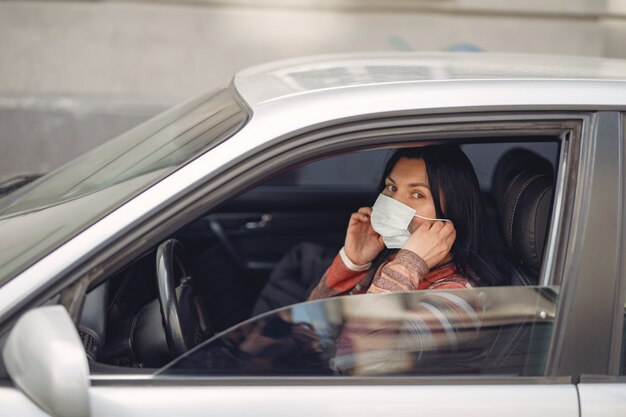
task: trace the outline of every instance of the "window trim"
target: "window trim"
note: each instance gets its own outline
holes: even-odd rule
[[[566,376],[555,377],[505,376],[483,376],[479,375],[465,376],[423,376],[389,377],[385,376],[377,377],[351,377],[345,376],[327,377],[313,376],[298,377],[282,376],[260,377],[225,377],[221,376],[183,377],[152,378],[144,376],[133,378],[122,377],[117,375],[93,375],[89,378],[93,387],[104,387],[111,386],[118,387],[197,386],[207,387],[212,386],[333,386],[348,386],[395,385],[401,386],[432,385],[534,385],[559,385],[571,383],[571,378]]]
[[[599,242],[610,245],[613,237],[617,240],[619,236],[615,223],[620,207],[615,191],[614,183],[619,183],[618,175],[621,156],[615,148],[615,130],[618,126],[617,111],[602,111],[589,114],[585,117],[579,139],[571,138],[571,146],[566,159],[564,196],[567,200],[565,215],[561,223],[565,229],[561,233],[562,239],[556,254],[562,258],[558,263],[563,266],[554,273],[563,276],[551,351],[548,361],[547,376],[572,376],[574,383],[578,383],[582,375],[609,375],[613,366],[611,357],[614,347],[612,330],[615,322],[615,293],[618,283],[617,252],[605,251],[605,257],[590,248],[598,246]],[[600,202],[609,209],[605,210],[597,209]],[[593,311],[593,323],[589,319],[589,311]],[[590,276],[603,278],[593,281]],[[608,256],[608,262],[602,262]]]
[[[620,257],[620,261],[618,267],[618,274],[619,280],[616,291],[615,310],[615,316],[613,328],[613,337],[610,361],[610,375],[626,382],[626,375],[619,375],[623,365],[626,369],[626,364],[622,364],[622,350],[626,349],[626,344],[624,341],[624,321],[626,298],[626,256],[624,256],[626,248],[625,242],[626,238],[626,221],[623,220],[626,213],[626,180],[623,179],[626,174],[626,112],[622,112],[619,117],[619,143],[618,141],[620,159],[619,174],[618,178],[622,181],[619,188],[619,203],[620,211],[618,215],[618,228],[620,231],[620,238],[617,252]]]

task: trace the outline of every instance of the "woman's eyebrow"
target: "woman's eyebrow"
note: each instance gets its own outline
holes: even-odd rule
[[[408,186],[411,187],[424,187],[428,189],[429,189],[429,185],[421,182],[415,182],[413,183],[409,183]],[[396,182],[391,176],[387,176],[387,178],[386,179],[395,184]]]

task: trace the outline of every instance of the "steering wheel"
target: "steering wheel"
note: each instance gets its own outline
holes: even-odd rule
[[[194,299],[193,279],[188,272],[189,270],[186,253],[181,243],[173,238],[162,243],[157,250],[156,263],[157,279],[160,307],[163,320],[163,325],[169,350],[172,357],[178,357],[200,342],[201,332],[199,325],[199,316]],[[177,277],[179,277],[180,284],[176,287]]]

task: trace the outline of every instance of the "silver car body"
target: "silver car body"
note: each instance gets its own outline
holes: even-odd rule
[[[601,139],[609,131],[619,136],[622,126],[621,112],[626,111],[626,62],[594,59],[475,54],[364,54],[307,58],[270,64],[236,74],[231,86],[249,112],[249,121],[235,135],[181,168],[59,246],[0,287],[0,322],[6,322],[55,288],[64,287],[87,273],[98,274],[105,259],[123,259],[120,250],[147,232],[183,207],[192,207],[200,198],[206,205],[223,197],[218,190],[245,170],[280,159],[280,155],[299,146],[309,146],[311,155],[322,152],[322,146],[349,147],[349,123],[385,128],[385,118],[405,116],[426,125],[519,122],[550,126],[551,121],[582,120],[581,162],[576,186],[557,183],[556,220],[570,212],[568,254],[576,254],[560,265],[556,255],[561,230],[551,230],[542,281],[543,285],[553,284],[556,271],[568,276],[559,283],[573,282],[589,274],[617,276],[621,267],[622,211],[623,173],[624,141],[610,143]],[[156,414],[197,415],[274,415],[331,416],[430,415],[521,416],[536,415],[592,417],[623,414],[626,396],[623,384],[586,383],[554,372],[542,378],[518,379],[486,379],[468,384],[457,378],[421,381],[394,379],[380,381],[274,380],[244,378],[233,383],[223,379],[155,382],[146,377],[110,375],[92,378],[90,391],[91,415],[152,416]],[[0,408],[9,415],[37,416],[46,414],[13,386],[0,386]],[[574,300],[592,287],[600,297],[612,294],[624,306],[624,284],[614,290],[615,281],[598,288],[582,283],[564,288]],[[346,126],[332,134],[347,134],[341,143],[316,142],[314,133],[340,124]],[[592,329],[563,328],[564,334],[585,332],[591,340],[598,334],[606,339],[606,326],[622,328],[609,317],[609,323]],[[587,191],[588,198],[565,202],[564,187]],[[601,263],[591,260],[600,243],[613,250],[603,254]],[[10,220],[0,220],[0,235],[15,227]],[[167,224],[170,229],[185,220],[179,219]],[[613,367],[619,358],[609,357]],[[585,176],[596,169],[597,176]],[[149,238],[158,241],[159,233]]]

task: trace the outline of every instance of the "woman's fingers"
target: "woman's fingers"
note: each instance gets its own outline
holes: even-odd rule
[[[450,248],[454,244],[456,237],[456,229],[452,226],[451,225],[451,230],[449,234],[447,235],[446,240]]]
[[[425,232],[431,229],[433,223],[426,221],[420,224],[416,230],[416,231]]]
[[[456,237],[456,232],[454,226],[451,222],[445,222],[438,221],[434,222],[424,222],[419,225],[416,231],[413,233],[403,248],[413,251],[425,260],[429,267],[436,265],[448,256]]]
[[[436,221],[434,222],[424,222],[419,226],[424,230],[428,230],[432,233],[436,233],[444,235],[448,235],[454,231],[454,227],[452,222],[448,221],[444,222],[440,221]]]
[[[435,222],[428,221],[424,221],[426,222],[422,222],[418,227],[418,230],[420,230],[423,232],[429,231],[427,232],[431,233],[440,233],[449,222],[433,221]]]
[[[355,217],[359,219],[359,220],[364,222],[368,222],[370,221],[370,217],[366,214],[360,213],[355,213]]]
[[[372,211],[370,207],[362,207],[356,212],[351,215],[344,245],[346,255],[354,263],[358,265],[366,264],[375,258],[382,249],[384,249],[384,244],[380,235],[377,234],[372,227],[370,217]]]
[[[432,223],[431,230],[436,233],[443,233],[443,229],[444,229],[447,222],[446,222],[437,221]]]
[[[353,213],[352,214],[350,220],[350,224],[355,224],[359,222],[370,223],[371,208],[369,207],[361,207],[357,212]]]
[[[453,224],[451,223],[453,222],[438,222],[442,224],[441,225],[440,232],[446,236],[452,234],[450,233],[455,233],[455,229]]]
[[[456,237],[456,231],[452,223],[453,222],[436,222],[440,225],[433,225],[430,231],[437,233],[441,240],[441,243],[448,247],[451,247]]]

